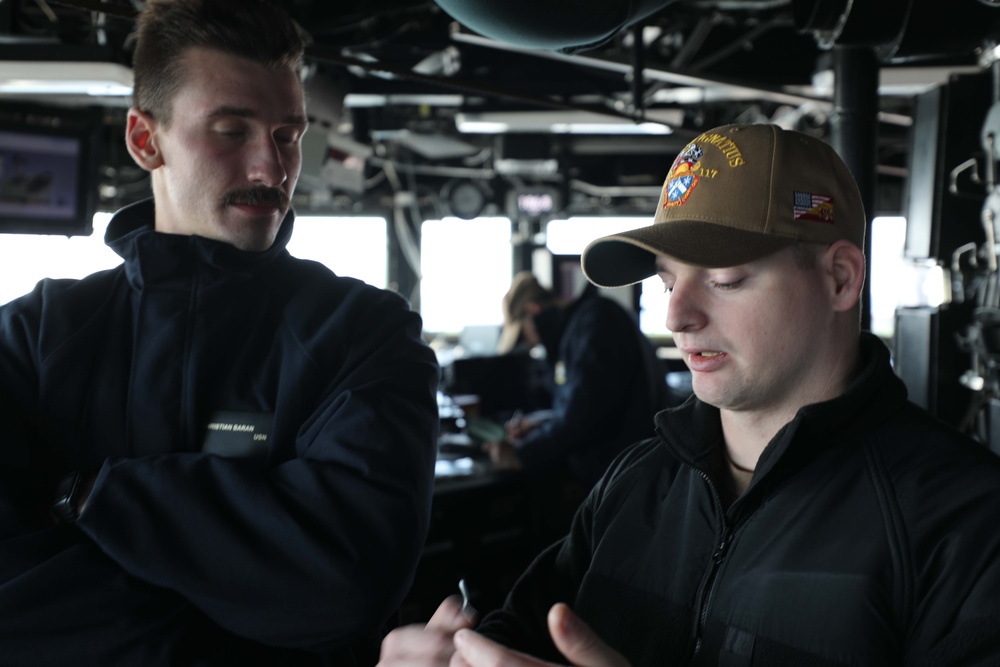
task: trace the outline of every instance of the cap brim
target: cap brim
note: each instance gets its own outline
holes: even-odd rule
[[[591,282],[603,287],[619,287],[637,283],[656,273],[655,257],[662,254],[687,264],[707,268],[716,268],[734,266],[750,262],[778,251],[795,243],[795,239],[765,235],[700,221],[672,221],[620,233],[595,240],[583,251],[582,266],[585,275]]]

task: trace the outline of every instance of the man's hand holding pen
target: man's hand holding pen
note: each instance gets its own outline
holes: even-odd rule
[[[551,664],[502,646],[473,631],[477,618],[458,596],[451,596],[444,601],[427,624],[406,626],[392,631],[383,643],[379,667],[539,667],[555,667]],[[548,615],[548,625],[553,642],[571,664],[577,667],[629,667],[628,662],[599,638],[587,624],[573,613],[567,605],[560,603],[553,606]]]
[[[482,449],[489,454],[494,468],[501,470],[519,470],[523,468],[517,454],[516,444],[538,425],[537,421],[525,418],[521,411],[517,409],[505,425],[505,435],[502,440],[483,443]]]
[[[521,411],[517,409],[505,425],[505,439],[513,443],[515,443],[523,438],[535,428],[539,422],[525,417]]]

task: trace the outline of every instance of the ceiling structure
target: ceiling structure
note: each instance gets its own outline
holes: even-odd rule
[[[557,44],[537,49],[538,35],[561,35],[573,17],[563,11],[547,33],[544,12],[531,24],[537,35],[519,44],[474,30],[452,18],[462,1],[364,0],[354,3],[317,0],[289,0],[287,6],[311,35],[307,88],[312,125],[304,146],[304,166],[296,201],[297,209],[337,213],[371,213],[406,206],[425,216],[507,214],[513,193],[530,192],[555,204],[557,214],[649,213],[673,155],[698,132],[728,122],[772,122],[828,138],[834,113],[832,52],[838,48],[871,48],[879,61],[878,209],[897,211],[904,179],[914,96],[958,73],[982,71],[991,66],[1000,17],[1000,1],[968,0],[943,5],[922,0],[684,0],[639,3],[647,15],[608,29],[603,43],[585,48]],[[113,209],[148,193],[148,178],[132,164],[121,143],[129,82],[129,34],[142,0],[0,0],[0,108],[25,101],[95,110],[104,130],[100,175],[101,208]],[[103,94],[97,96],[66,87],[66,81],[93,81]],[[10,88],[28,79],[44,81],[32,93]],[[573,4],[587,17],[587,2]],[[529,11],[515,3],[509,11]]]

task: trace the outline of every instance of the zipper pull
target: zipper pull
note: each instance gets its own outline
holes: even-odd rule
[[[723,560],[731,542],[732,535],[730,531],[726,530],[721,541],[711,556],[714,563],[718,564]]]

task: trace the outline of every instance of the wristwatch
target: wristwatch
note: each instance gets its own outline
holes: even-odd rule
[[[56,518],[61,522],[69,524],[75,523],[79,516],[79,502],[84,491],[85,474],[80,471],[73,471],[62,477],[56,487],[55,499],[52,505],[51,509]]]

